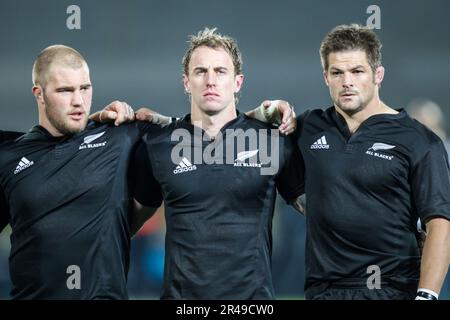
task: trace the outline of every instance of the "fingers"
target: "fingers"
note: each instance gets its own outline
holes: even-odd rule
[[[103,109],[99,114],[99,121],[103,123],[111,120],[115,120],[116,119],[118,115],[117,112],[111,110],[107,110]]]
[[[91,119],[97,120],[104,123],[113,120],[116,126],[122,123],[132,121],[136,118],[135,117],[134,112],[131,106],[130,106],[125,102],[118,101],[114,101],[106,106],[101,112],[95,113]]]
[[[295,131],[297,127],[297,122],[294,110],[287,102],[283,101],[279,103],[278,107],[280,111],[282,114],[282,122],[279,127],[280,132],[283,134],[288,135]]]
[[[115,101],[113,106],[110,107],[115,109],[117,113],[117,117],[114,123],[117,126],[125,122],[133,121],[135,117],[133,109],[125,102]]]
[[[151,110],[147,108],[140,108],[136,113],[136,119],[141,121],[145,121],[152,122],[153,120],[153,114]]]

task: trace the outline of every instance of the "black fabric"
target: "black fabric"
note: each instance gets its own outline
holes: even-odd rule
[[[9,210],[8,206],[3,190],[0,184],[0,232],[4,229],[7,224],[9,224]],[[24,134],[20,132],[16,132],[4,131],[0,130],[0,144],[9,141],[13,140],[23,135]]]
[[[53,137],[39,125],[15,141],[5,141],[0,146],[0,183],[12,229],[10,261],[10,273],[13,287],[11,294],[13,299],[93,299],[99,297],[114,299],[127,299],[126,280],[129,263],[130,234],[128,220],[130,205],[130,194],[127,180],[128,168],[131,151],[142,136],[147,126],[141,123],[126,124],[118,127],[89,123],[87,129],[78,134],[59,138]],[[80,268],[81,289],[69,289],[66,282],[71,275],[69,266],[76,266]],[[2,225],[4,218],[4,205],[2,205]]]
[[[291,138],[279,136],[276,128],[240,114],[221,129],[223,140],[202,139],[203,131],[191,125],[190,115],[155,132],[150,132],[144,137],[145,147],[139,152],[146,152],[150,161],[146,175],[139,174],[136,179],[140,189],[148,185],[148,194],[139,194],[138,202],[150,205],[159,184],[164,201],[167,227],[164,283],[161,299],[273,299],[273,289],[271,273],[272,230],[272,220],[277,187],[286,201],[291,201],[303,193],[303,171],[302,162]],[[246,140],[245,150],[238,150],[231,143],[232,137],[231,128],[239,139],[252,130],[258,134]],[[262,175],[260,166],[269,168],[269,163],[263,164],[265,149],[279,164],[276,170],[267,175]],[[175,147],[180,144],[187,146],[187,154],[182,154],[178,162],[172,161],[171,154]],[[207,163],[195,157],[205,152],[216,155],[221,163],[211,161]],[[272,147],[270,137],[279,144],[279,155]],[[227,151],[234,151],[230,164],[226,162]],[[254,151],[253,156],[239,161],[247,151]],[[199,144],[194,147],[193,139],[199,139]],[[189,137],[189,141],[176,136]]]
[[[417,286],[420,267],[420,254],[416,238],[417,232],[416,225],[419,217],[425,222],[434,217],[439,216],[450,219],[450,195],[449,170],[444,146],[440,139],[429,130],[411,118],[402,110],[397,114],[384,114],[372,116],[363,123],[354,134],[350,134],[344,119],[331,107],[325,111],[321,110],[308,111],[299,117],[298,145],[303,155],[306,173],[307,215],[306,264],[306,293],[325,282],[333,282],[352,277],[364,284],[368,276],[367,268],[374,264],[380,268],[382,281]]]
[[[20,132],[4,131],[0,130],[0,143],[6,141],[15,139],[23,135],[25,133]]]
[[[383,286],[379,289],[370,289],[362,287],[330,287],[326,289],[319,294],[313,296],[309,295],[306,296],[306,299],[311,300],[414,300],[416,293],[416,288],[404,289],[403,290],[396,288]]]

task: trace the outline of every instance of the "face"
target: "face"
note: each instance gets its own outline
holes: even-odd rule
[[[373,101],[375,96],[378,92],[378,87],[381,83],[384,75],[384,71],[383,67],[379,67],[374,74],[368,62],[366,52],[358,50],[356,51],[347,51],[331,53],[328,57],[329,66],[328,70],[324,73],[326,83],[329,88],[331,97],[335,106],[347,114],[351,115],[363,110]]]
[[[192,107],[200,109],[200,111],[209,115],[213,115],[218,113],[227,108],[235,108],[234,94],[240,91],[243,81],[243,75],[235,75],[234,65],[231,56],[225,49],[221,48],[213,49],[208,47],[202,46],[193,51],[189,64],[189,75],[183,75],[183,80],[185,89],[191,96],[192,102]]]
[[[75,69],[68,67],[55,65],[50,68],[48,81],[44,88],[37,86],[32,89],[38,100],[41,124],[51,133],[56,136],[78,133],[85,129],[87,123],[91,105],[92,97],[92,88],[90,80],[88,67],[85,65],[82,67]]]

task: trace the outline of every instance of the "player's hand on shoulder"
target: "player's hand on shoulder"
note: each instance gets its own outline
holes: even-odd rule
[[[133,108],[125,102],[119,101],[116,100],[107,105],[103,110],[97,112],[90,116],[90,119],[96,121],[103,123],[114,121],[114,124],[117,126],[121,124],[126,122],[130,122],[135,120],[135,116]]]
[[[295,131],[297,127],[297,123],[295,113],[293,108],[287,101],[281,100],[266,100],[262,102],[260,107],[265,118],[268,122],[279,125],[279,129],[282,134],[288,135]]]

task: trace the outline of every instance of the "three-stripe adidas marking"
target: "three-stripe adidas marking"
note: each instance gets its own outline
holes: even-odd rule
[[[329,149],[330,147],[326,140],[326,138],[327,137],[323,136],[320,138],[315,142],[311,145],[310,149]]]
[[[184,172],[192,171],[197,169],[195,165],[192,165],[190,161],[187,158],[183,157],[183,158],[173,172],[175,174],[183,173]]]
[[[34,163],[33,161],[29,161],[26,157],[22,157],[17,166],[14,172],[15,175],[28,168],[32,166]]]

